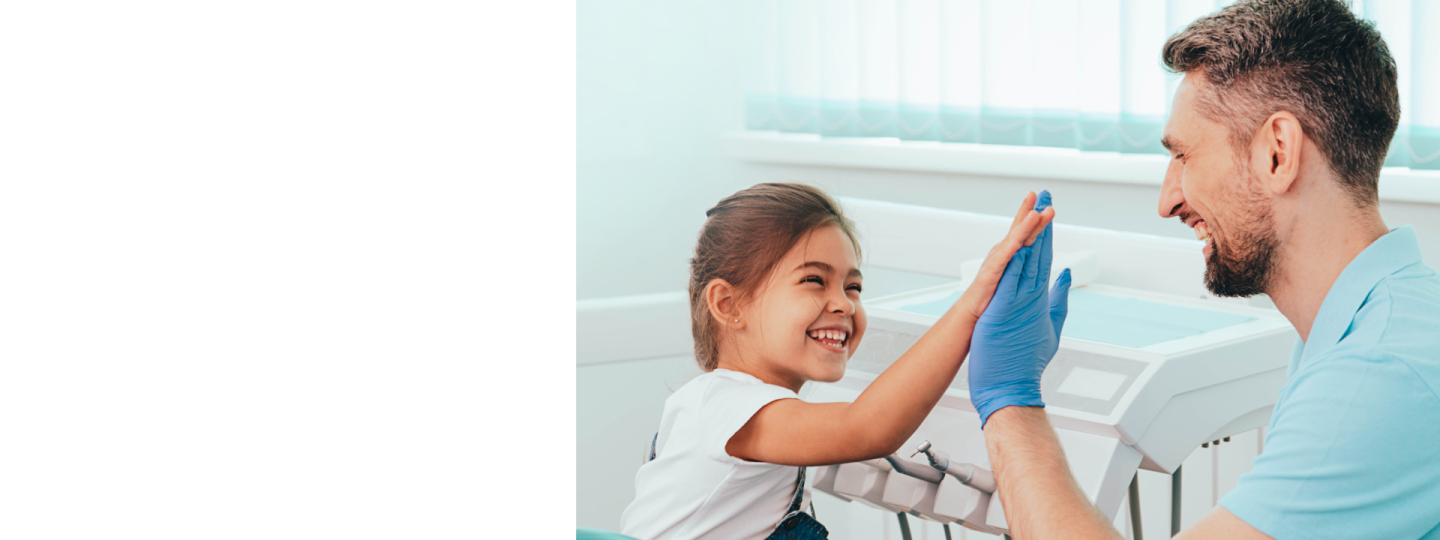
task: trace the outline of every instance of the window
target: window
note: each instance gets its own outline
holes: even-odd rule
[[[1165,154],[1158,141],[1179,76],[1165,72],[1158,58],[1165,39],[1195,19],[1231,3],[1227,0],[749,0],[745,7],[746,128],[847,137],[887,137],[911,140],[1072,148],[1090,151]],[[1402,117],[1386,166],[1440,169],[1440,3],[1427,0],[1354,0],[1352,10],[1377,24],[1398,64]]]

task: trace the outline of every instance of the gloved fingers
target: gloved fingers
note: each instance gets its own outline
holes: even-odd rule
[[[1023,272],[1031,252],[1030,247],[1023,247],[1016,251],[1008,263],[996,288],[995,297],[1013,298],[1022,289],[1024,280]]]
[[[1040,258],[1038,253],[1039,243],[1023,248],[1031,252],[1027,258],[1025,267],[1022,274],[1020,291],[1037,291],[1036,280],[1038,276],[1039,262]]]
[[[1036,290],[1040,290],[1049,283],[1050,269],[1052,258],[1053,227],[1052,223],[1047,223],[1037,237],[1036,241],[1038,260],[1036,264],[1038,268]],[[1035,207],[1038,212],[1048,212],[1053,221],[1054,211],[1052,205],[1052,197],[1048,190],[1043,190],[1039,195]]]
[[[1050,293],[1049,304],[1049,312],[1054,332],[1057,340],[1061,334],[1064,323],[1068,313],[1068,294],[1072,281],[1071,270],[1067,268],[1062,271]]]
[[[1038,290],[1035,285],[1039,273],[1040,256],[1038,240],[1044,236],[1049,226],[1044,220],[1047,213],[1052,216],[1054,212],[1050,209],[1051,197],[1048,191],[1042,191],[1037,197],[1034,207],[1035,211],[1041,213],[1042,223],[1037,224],[1035,231],[1030,234],[1025,245],[1035,252],[1029,256],[1022,278],[1021,291],[1027,291]]]
[[[1042,212],[1047,208],[1051,207],[1052,203],[1052,197],[1048,190],[1042,190],[1035,199],[1034,210],[1038,212]]]
[[[1048,224],[1038,237],[1035,246],[1038,272],[1034,290],[1041,291],[1049,284],[1053,255],[1053,224]]]

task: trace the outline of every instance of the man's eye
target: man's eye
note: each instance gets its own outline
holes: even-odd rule
[[[1174,157],[1175,160],[1182,160],[1182,158],[1186,155],[1184,154],[1176,154]]]

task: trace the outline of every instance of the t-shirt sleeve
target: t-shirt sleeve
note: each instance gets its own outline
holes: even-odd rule
[[[725,447],[732,436],[750,420],[759,409],[776,400],[799,397],[793,391],[774,385],[749,383],[724,379],[718,379],[711,384],[700,404],[701,440],[705,453],[716,459],[728,461],[739,460],[726,452]]]
[[[1262,453],[1254,462],[1254,466],[1220,502],[1227,510],[1257,529],[1278,540],[1297,538],[1420,538],[1440,524],[1440,452],[1440,398],[1404,361],[1320,356],[1297,372],[1291,394],[1279,405]]]

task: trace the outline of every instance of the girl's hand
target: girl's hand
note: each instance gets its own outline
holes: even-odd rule
[[[1022,247],[1032,245],[1037,237],[1053,219],[1055,214],[1053,207],[1049,207],[1049,192],[1043,194],[1043,212],[1035,212],[1037,196],[1034,192],[1028,192],[1005,238],[991,249],[972,283],[956,304],[956,309],[961,309],[974,320],[978,320],[987,307],[1004,272],[1013,255]]]

